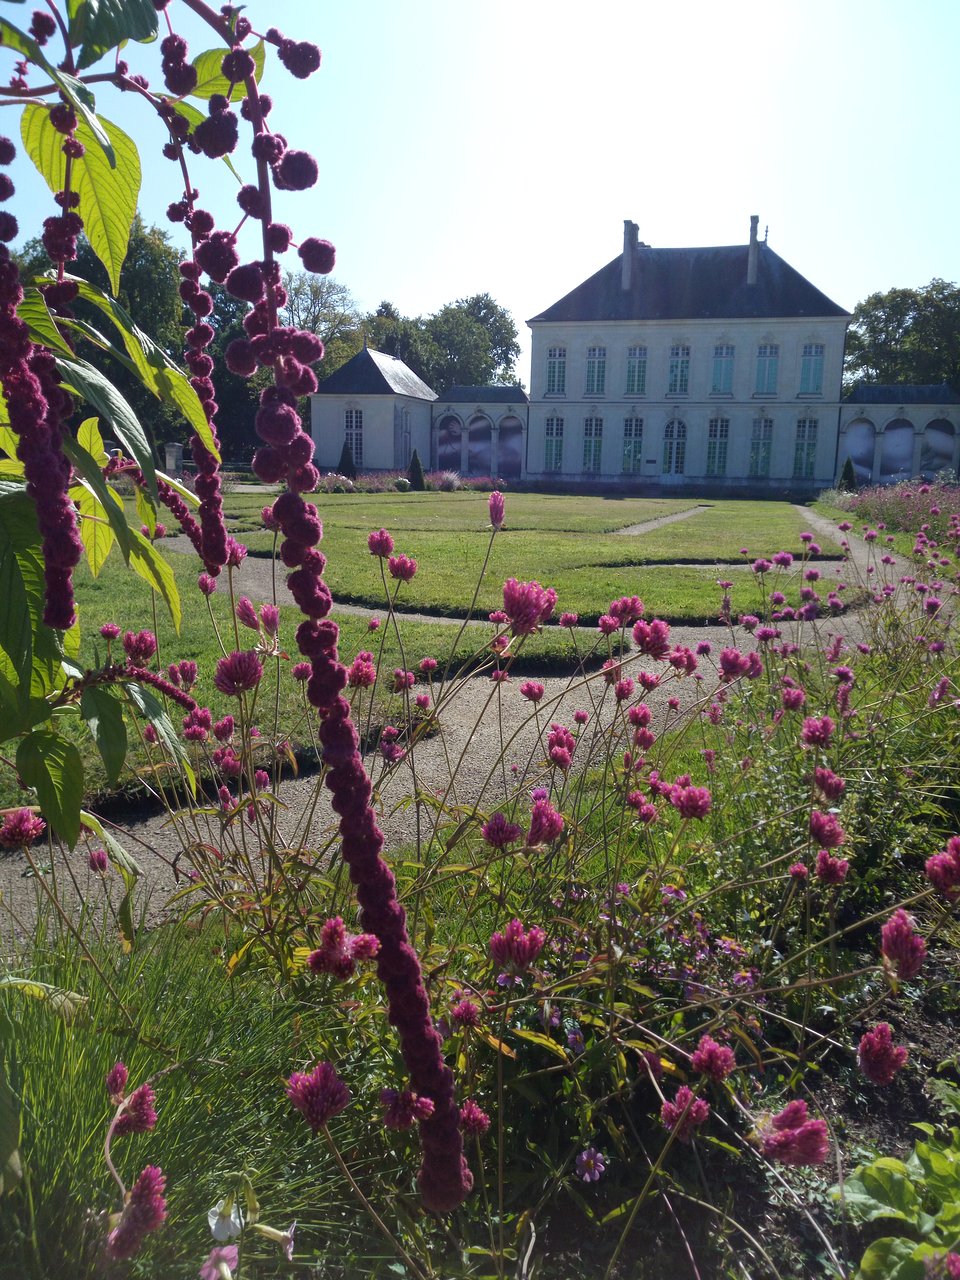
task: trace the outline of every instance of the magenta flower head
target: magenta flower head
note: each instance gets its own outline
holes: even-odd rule
[[[259,630],[259,624],[256,611],[249,598],[245,596],[241,596],[235,608],[235,613],[238,620],[243,626],[253,630]]]
[[[301,682],[306,682],[310,677],[312,673],[312,667],[309,662],[295,663],[291,670],[291,674],[294,680]]]
[[[118,1106],[124,1099],[124,1095],[129,1073],[127,1068],[122,1061],[118,1061],[110,1070],[105,1077],[105,1086],[112,1104]]]
[[[801,1166],[823,1163],[829,1154],[829,1142],[826,1124],[822,1119],[809,1119],[806,1102],[798,1099],[791,1102],[776,1116],[768,1117],[760,1128],[761,1145],[764,1156],[790,1166]]]
[[[410,582],[416,574],[417,566],[417,561],[411,557],[402,554],[388,557],[388,569],[391,576],[397,581]]]
[[[459,1113],[459,1122],[461,1130],[466,1134],[481,1137],[489,1130],[491,1121],[489,1116],[484,1112],[474,1100],[468,1099],[461,1107]]]
[[[346,1108],[351,1098],[350,1091],[339,1078],[334,1068],[329,1063],[323,1062],[316,1065],[310,1073],[293,1072],[287,1083],[287,1095],[294,1108],[302,1114],[316,1134],[334,1117]]]
[[[813,811],[810,816],[809,825],[810,833],[817,844],[827,849],[840,847],[844,843],[846,836],[844,831],[833,814]]]
[[[428,1098],[419,1096],[410,1090],[397,1091],[391,1088],[386,1088],[381,1091],[380,1100],[384,1110],[383,1122],[387,1129],[404,1130],[411,1128],[414,1123],[428,1118],[433,1115],[435,1108],[433,1101]]]
[[[25,847],[41,836],[46,829],[46,824],[28,808],[22,808],[6,815],[0,825],[0,846],[7,848],[16,848]]]
[[[505,511],[505,504],[504,495],[499,491],[495,490],[489,495],[488,502],[488,508],[491,526],[496,530],[501,529],[504,521]]]
[[[123,638],[123,647],[130,662],[136,666],[142,666],[157,652],[157,643],[154,634],[146,629],[137,633],[125,632]]]
[[[101,626],[99,630],[102,637],[108,640],[112,640],[118,638],[121,633],[120,627],[113,623],[106,623]]]
[[[906,1047],[893,1044],[891,1028],[888,1023],[882,1022],[863,1035],[859,1044],[858,1061],[861,1070],[865,1077],[873,1083],[882,1086],[889,1085],[908,1060],[908,1052]]]
[[[544,588],[537,582],[522,583],[511,577],[503,586],[504,608],[515,636],[531,634],[552,615],[557,599],[556,591],[552,588]]]
[[[702,819],[710,812],[712,801],[711,793],[708,788],[686,785],[675,785],[668,792],[668,799],[684,819]]]
[[[327,973],[341,979],[349,978],[355,971],[358,962],[375,958],[379,950],[379,940],[372,934],[349,935],[341,917],[335,917],[326,921],[321,930],[320,946],[307,957],[307,965],[314,973]]]
[[[960,837],[954,836],[949,839],[944,850],[931,856],[924,865],[928,882],[949,901],[954,901],[960,898]]]
[[[814,870],[814,874],[823,885],[838,885],[846,879],[850,864],[848,859],[843,859],[832,856],[826,849],[820,849],[817,854]]]
[[[392,537],[386,529],[382,528],[378,531],[371,532],[368,536],[367,543],[371,555],[383,558],[390,556],[394,549],[394,542]]]
[[[693,1071],[707,1076],[715,1082],[722,1082],[735,1068],[735,1055],[729,1047],[720,1045],[710,1036],[706,1034],[701,1037],[697,1048],[691,1056],[691,1067]]]
[[[198,587],[201,593],[207,597],[211,596],[217,589],[217,584],[215,578],[206,573],[201,573],[198,578]]]
[[[675,1132],[678,1141],[689,1142],[695,1130],[704,1124],[710,1113],[710,1106],[704,1099],[694,1096],[689,1087],[684,1085],[679,1088],[673,1102],[665,1100],[661,1109],[661,1121],[665,1128]]]
[[[165,1178],[160,1167],[147,1165],[128,1194],[126,1203],[118,1224],[107,1236],[106,1251],[112,1259],[125,1259],[134,1256],[139,1250],[146,1235],[158,1229],[166,1219],[166,1203],[164,1198]]]
[[[503,933],[495,933],[491,936],[489,945],[491,957],[496,965],[511,976],[516,977],[526,973],[538,957],[546,940],[546,935],[543,930],[535,926],[526,932],[520,920],[514,919],[506,928]]]
[[[497,812],[481,827],[481,833],[485,842],[492,847],[501,849],[520,838],[522,834],[522,828],[516,824],[508,821],[504,814]]]
[[[898,908],[881,929],[881,951],[886,965],[893,970],[898,978],[905,981],[916,977],[919,973],[926,955],[926,944],[923,938],[915,932],[913,919],[903,908]]]
[[[545,688],[543,684],[537,681],[529,680],[522,683],[519,688],[520,694],[526,699],[533,703],[539,702],[544,696]]]
[[[237,696],[256,687],[262,677],[263,669],[259,659],[253,650],[232,653],[218,660],[214,677],[214,684],[218,690],[228,696]]]
[[[551,804],[546,797],[535,799],[532,807],[530,827],[525,842],[530,846],[549,843],[558,838],[564,829],[564,818]]]
[[[144,1083],[130,1095],[116,1122],[114,1129],[114,1136],[118,1137],[133,1133],[147,1132],[155,1127],[157,1120],[157,1113],[155,1107],[155,1094],[149,1083]]]
[[[809,747],[825,747],[829,745],[836,727],[835,723],[831,717],[826,715],[821,718],[811,717],[805,717],[802,728],[801,735],[802,744]]]
[[[101,848],[90,851],[88,858],[88,864],[91,871],[102,875],[106,873],[108,869],[109,863],[108,857],[105,850]]]

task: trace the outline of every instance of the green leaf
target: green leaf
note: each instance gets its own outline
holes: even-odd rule
[[[137,574],[162,596],[167,606],[176,630],[179,634],[182,618],[182,607],[174,573],[172,569],[153,544],[136,529],[128,528],[130,539],[130,566]]]
[[[57,362],[64,383],[98,410],[110,424],[113,433],[129,455],[135,460],[142,471],[152,494],[156,495],[156,476],[151,448],[145,432],[129,403],[105,376],[87,362],[75,358],[71,360],[61,359]]]
[[[129,562],[131,535],[122,501],[117,493],[104,479],[102,472],[91,454],[68,434],[63,441],[64,451],[74,467],[82,477],[82,483],[87,484],[99,499],[107,515],[125,561]]]
[[[562,1060],[567,1061],[567,1054],[559,1044],[543,1033],[523,1028],[513,1028],[512,1033],[516,1036],[548,1051]]]
[[[922,1280],[925,1273],[923,1262],[913,1256],[916,1246],[913,1241],[903,1238],[886,1237],[873,1242],[864,1254],[856,1280]]]
[[[17,769],[24,781],[35,789],[44,816],[72,849],[80,835],[80,813],[83,795],[84,777],[83,765],[78,748],[50,729],[35,729],[20,741],[16,756]]]
[[[67,9],[69,20],[68,31],[73,47],[81,46],[77,62],[78,69],[82,70],[94,64],[106,53],[121,45],[125,40],[149,41],[157,37],[158,29],[157,10],[151,0],[68,0]]]
[[[18,1101],[9,1083],[5,1058],[0,1058],[0,1196],[11,1193],[22,1179],[22,1169],[19,1152],[20,1132],[20,1115]]]
[[[32,979],[5,976],[0,978],[0,989],[11,989],[27,997],[48,1003],[51,1011],[56,1013],[66,1022],[73,1022],[77,1016],[85,1011],[88,1004],[88,998],[77,993]]]
[[[60,333],[40,291],[34,287],[27,287],[24,292],[24,298],[17,309],[18,316],[29,328],[31,340],[70,358],[75,354]]]
[[[16,459],[17,436],[6,422],[0,425],[0,447],[9,458]],[[4,401],[0,400],[0,405],[3,405]]]
[[[135,682],[129,682],[124,686],[135,708],[154,726],[160,739],[170,755],[176,759],[186,779],[192,796],[196,796],[196,779],[185,748],[159,699],[151,689]]]
[[[81,699],[81,713],[95,741],[103,761],[110,784],[116,784],[125,761],[127,750],[127,733],[119,700],[106,687],[93,685],[84,690]]]
[[[902,1161],[884,1156],[868,1165],[859,1167],[847,1181],[844,1188],[844,1203],[853,1220],[860,1224],[883,1218],[899,1219],[916,1225],[919,1220],[921,1206],[906,1165]]]
[[[73,162],[72,185],[80,200],[78,208],[91,247],[106,269],[114,293],[119,287],[120,272],[127,251],[130,229],[136,211],[141,179],[140,161],[135,143],[119,127],[104,119],[99,122],[109,139],[116,157],[115,168],[97,142],[93,127],[81,118],[75,135],[87,147],[84,156]],[[33,102],[24,108],[21,124],[21,135],[26,151],[53,192],[63,189],[67,159],[62,152],[62,137],[50,123],[48,107]]]
[[[84,420],[78,429],[77,439],[80,446],[88,452],[99,467],[106,465],[108,458],[99,428],[98,418],[91,417]]]
[[[142,489],[136,485],[134,493],[136,512],[143,526],[147,528],[152,539],[156,528],[156,510]]]
[[[115,542],[115,535],[111,527],[106,509],[93,491],[85,484],[77,484],[71,487],[70,494],[78,507],[79,515],[79,531],[92,576],[97,578]]]
[[[231,82],[224,77],[221,71],[222,61],[228,50],[224,47],[203,52],[194,59],[192,65],[198,70],[198,83],[189,96],[207,100],[215,94],[229,95],[234,102],[246,97],[246,87],[244,83],[234,84],[231,92]],[[265,50],[262,40],[247,49],[254,59],[255,65],[254,77],[258,84],[262,75],[265,59]]]

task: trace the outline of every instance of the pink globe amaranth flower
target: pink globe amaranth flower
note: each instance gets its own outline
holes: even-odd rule
[[[810,814],[809,829],[815,843],[826,849],[838,848],[843,844],[846,838],[845,832],[836,819],[835,815],[814,810]]]
[[[7,848],[25,847],[41,836],[46,829],[46,823],[27,808],[22,808],[6,815],[0,827],[0,846]]]
[[[925,863],[925,872],[929,883],[949,901],[954,901],[960,898],[960,837],[954,836],[949,839],[944,850],[931,856]]]
[[[202,594],[207,597],[211,596],[217,589],[217,584],[215,578],[206,573],[201,573],[198,578],[198,587]]]
[[[628,597],[624,596],[610,603],[608,613],[624,626],[630,626],[640,619],[644,612],[644,602],[637,596]]]
[[[847,876],[850,864],[848,859],[842,859],[832,856],[827,849],[820,849],[817,854],[814,869],[814,874],[823,885],[838,885],[844,882]]]
[[[898,908],[881,929],[881,953],[887,965],[892,968],[898,978],[905,981],[916,977],[919,973],[926,955],[926,944],[923,938],[915,932],[913,918],[902,908]]]
[[[239,1250],[237,1245],[228,1244],[214,1247],[201,1265],[199,1273],[200,1280],[223,1280],[225,1266],[228,1276],[238,1266],[239,1258]]]
[[[750,665],[748,656],[742,653],[737,649],[730,646],[722,650],[719,656],[720,679],[722,683],[728,683],[747,674]]]
[[[334,1068],[328,1062],[320,1062],[309,1073],[293,1072],[287,1083],[287,1096],[294,1108],[302,1114],[315,1133],[319,1132],[329,1121],[345,1109],[351,1100],[350,1091],[338,1076]]]
[[[843,794],[846,784],[845,780],[834,773],[828,768],[817,766],[814,771],[814,780],[815,784],[828,801],[835,802],[839,801]]]
[[[783,705],[786,710],[799,710],[806,703],[806,693],[802,688],[792,687],[787,687],[782,690],[781,698]]]
[[[554,588],[543,588],[537,581],[522,583],[511,577],[503,586],[504,610],[515,636],[531,634],[552,615],[557,598]]]
[[[119,1223],[107,1236],[106,1249],[108,1256],[114,1259],[125,1259],[134,1256],[139,1250],[146,1235],[158,1229],[166,1219],[165,1179],[161,1169],[157,1166],[147,1165],[129,1192]]]
[[[235,613],[238,620],[242,625],[250,629],[257,631],[259,630],[259,623],[256,611],[251,601],[245,596],[241,596],[235,608]]]
[[[301,682],[305,682],[309,679],[312,672],[312,665],[308,662],[294,664],[291,670],[291,674],[294,680]]]
[[[389,557],[394,549],[394,542],[392,537],[386,529],[382,528],[378,531],[373,531],[368,535],[367,544],[371,555],[382,558]]]
[[[576,724],[581,727],[585,726],[589,720],[589,714],[586,710],[578,709],[573,712],[573,719]]]
[[[801,862],[791,864],[787,872],[794,881],[803,881],[807,879],[809,875],[809,871],[805,864]]]
[[[388,569],[391,576],[396,580],[404,582],[410,582],[416,574],[417,568],[417,560],[401,554],[388,557]]]
[[[365,688],[372,687],[376,682],[377,673],[372,654],[362,650],[356,657],[347,672],[347,685],[352,688]]]
[[[765,1157],[787,1165],[800,1166],[823,1163],[829,1155],[829,1139],[825,1120],[808,1118],[807,1104],[802,1100],[794,1100],[787,1105],[782,1112],[768,1119],[761,1129],[761,1147]]]
[[[88,864],[91,871],[102,875],[107,872],[109,864],[109,860],[105,850],[101,848],[90,851],[88,858]]]
[[[501,813],[495,813],[481,828],[481,835],[485,842],[495,848],[503,848],[519,839],[522,834],[522,827],[510,821]]]
[[[359,961],[373,959],[378,953],[379,943],[377,938],[371,934],[349,935],[341,917],[334,917],[326,921],[322,927],[320,947],[308,956],[307,965],[314,973],[327,973],[341,979],[352,977]]]
[[[149,1083],[144,1083],[131,1093],[116,1121],[114,1128],[114,1136],[118,1137],[133,1133],[147,1132],[155,1127],[157,1120],[154,1091]]]
[[[526,973],[538,957],[546,940],[546,935],[543,930],[535,926],[526,931],[519,919],[514,919],[506,927],[503,933],[496,932],[491,936],[489,945],[490,953],[495,965],[514,977]]]
[[[694,1096],[690,1088],[684,1085],[679,1088],[673,1101],[664,1100],[661,1110],[661,1121],[665,1128],[675,1132],[678,1141],[689,1142],[695,1132],[707,1119],[710,1113],[710,1106],[704,1099]]]
[[[615,683],[614,689],[615,701],[622,702],[627,700],[633,695],[635,688],[635,683],[631,677],[624,677]]]
[[[123,638],[123,647],[129,661],[140,668],[157,653],[157,641],[153,633],[147,630],[143,630],[137,633],[125,632]]]
[[[908,1052],[906,1047],[893,1044],[891,1026],[883,1021],[863,1035],[859,1043],[858,1062],[863,1075],[873,1083],[882,1086],[889,1085],[908,1060]]]
[[[479,1106],[473,1099],[468,1099],[461,1107],[459,1113],[459,1125],[464,1133],[472,1136],[481,1137],[489,1130],[491,1121],[489,1116]]]
[[[468,998],[464,998],[453,1005],[450,1014],[450,1018],[456,1025],[464,1027],[477,1027],[480,1022],[480,1008],[474,1001]]]
[[[537,681],[532,680],[528,680],[519,685],[519,692],[524,698],[533,703],[539,702],[543,697],[545,692],[545,688],[543,684]]]
[[[391,1088],[384,1088],[379,1097],[384,1110],[383,1122],[386,1128],[398,1130],[407,1130],[417,1122],[429,1118],[434,1112],[434,1103],[429,1098],[421,1097],[409,1090],[398,1091]]]
[[[218,660],[214,676],[214,684],[218,690],[228,696],[237,696],[256,687],[262,678],[263,667],[256,653],[251,650],[232,653]]]
[[[112,1104],[117,1107],[123,1100],[126,1086],[129,1076],[128,1069],[122,1061],[118,1061],[105,1076],[105,1086]]]
[[[670,790],[668,797],[669,801],[678,811],[684,819],[702,819],[710,812],[712,801],[711,793],[708,789],[703,787],[674,785]]]
[[[535,800],[532,807],[530,825],[525,842],[530,846],[550,843],[562,834],[564,827],[564,818],[551,804],[546,797]]]
[[[669,637],[670,629],[667,623],[659,619],[653,619],[649,622],[637,621],[634,626],[632,634],[641,654],[657,659],[665,658],[669,651],[670,647]]]
[[[101,636],[108,640],[112,640],[118,638],[121,633],[120,627],[113,623],[106,623],[101,626],[99,630]]]
[[[495,530],[501,529],[504,521],[505,511],[505,504],[504,495],[499,491],[495,490],[489,494],[488,503],[488,509],[490,522]]]
[[[598,629],[603,636],[608,636],[617,632],[620,628],[620,622],[615,618],[610,615],[602,615],[598,621]]]
[[[560,614],[559,621],[559,626],[567,628],[573,628],[577,626],[579,622],[579,614],[565,611]]]
[[[395,669],[393,675],[393,692],[399,693],[412,688],[416,682],[416,677],[414,672],[401,669]]]
[[[378,630],[381,624],[381,619],[375,616],[368,619],[368,629],[370,632],[374,632]]]
[[[693,1071],[707,1076],[715,1082],[722,1082],[735,1068],[735,1054],[730,1048],[719,1044],[710,1035],[706,1034],[701,1037],[697,1048],[691,1056],[691,1067]]]
[[[809,716],[804,718],[801,734],[801,741],[805,746],[814,747],[824,747],[828,746],[833,736],[836,726],[834,720],[828,715],[818,718]]]
[[[436,659],[428,656],[423,658],[418,665],[421,673],[427,675],[434,673],[438,668],[438,663]]]

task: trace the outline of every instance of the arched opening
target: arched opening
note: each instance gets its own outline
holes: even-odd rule
[[[912,423],[905,419],[897,419],[886,425],[881,435],[880,475],[878,480],[882,484],[892,484],[909,479],[913,472],[913,458],[914,428]]]
[[[468,474],[472,476],[489,476],[492,471],[492,426],[490,421],[485,415],[475,415],[468,424]]]
[[[933,479],[940,471],[954,468],[955,429],[952,423],[944,419],[935,419],[928,423],[923,434],[920,465],[920,471],[925,479]]]
[[[497,455],[496,475],[508,481],[516,481],[520,479],[522,464],[522,422],[514,416],[507,416],[500,421]]]
[[[841,435],[839,454],[841,466],[848,455],[853,464],[857,484],[868,484],[872,482],[875,439],[875,429],[873,423],[865,419],[858,419],[848,424]]]
[[[459,419],[454,415],[448,415],[440,420],[437,431],[436,465],[438,470],[459,472],[461,468],[461,443],[462,425]]]

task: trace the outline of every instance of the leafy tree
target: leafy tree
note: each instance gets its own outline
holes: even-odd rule
[[[884,384],[896,383],[937,384],[944,382],[960,387],[960,287],[935,277],[930,284],[918,289],[897,288],[872,294],[856,306],[847,339],[844,378],[848,386],[862,380]]]
[[[507,384],[515,381],[515,366],[520,354],[517,329],[511,314],[496,302],[488,292],[458,300],[454,305],[462,310],[484,328],[489,339],[491,356],[494,362],[492,377],[495,382]]]

